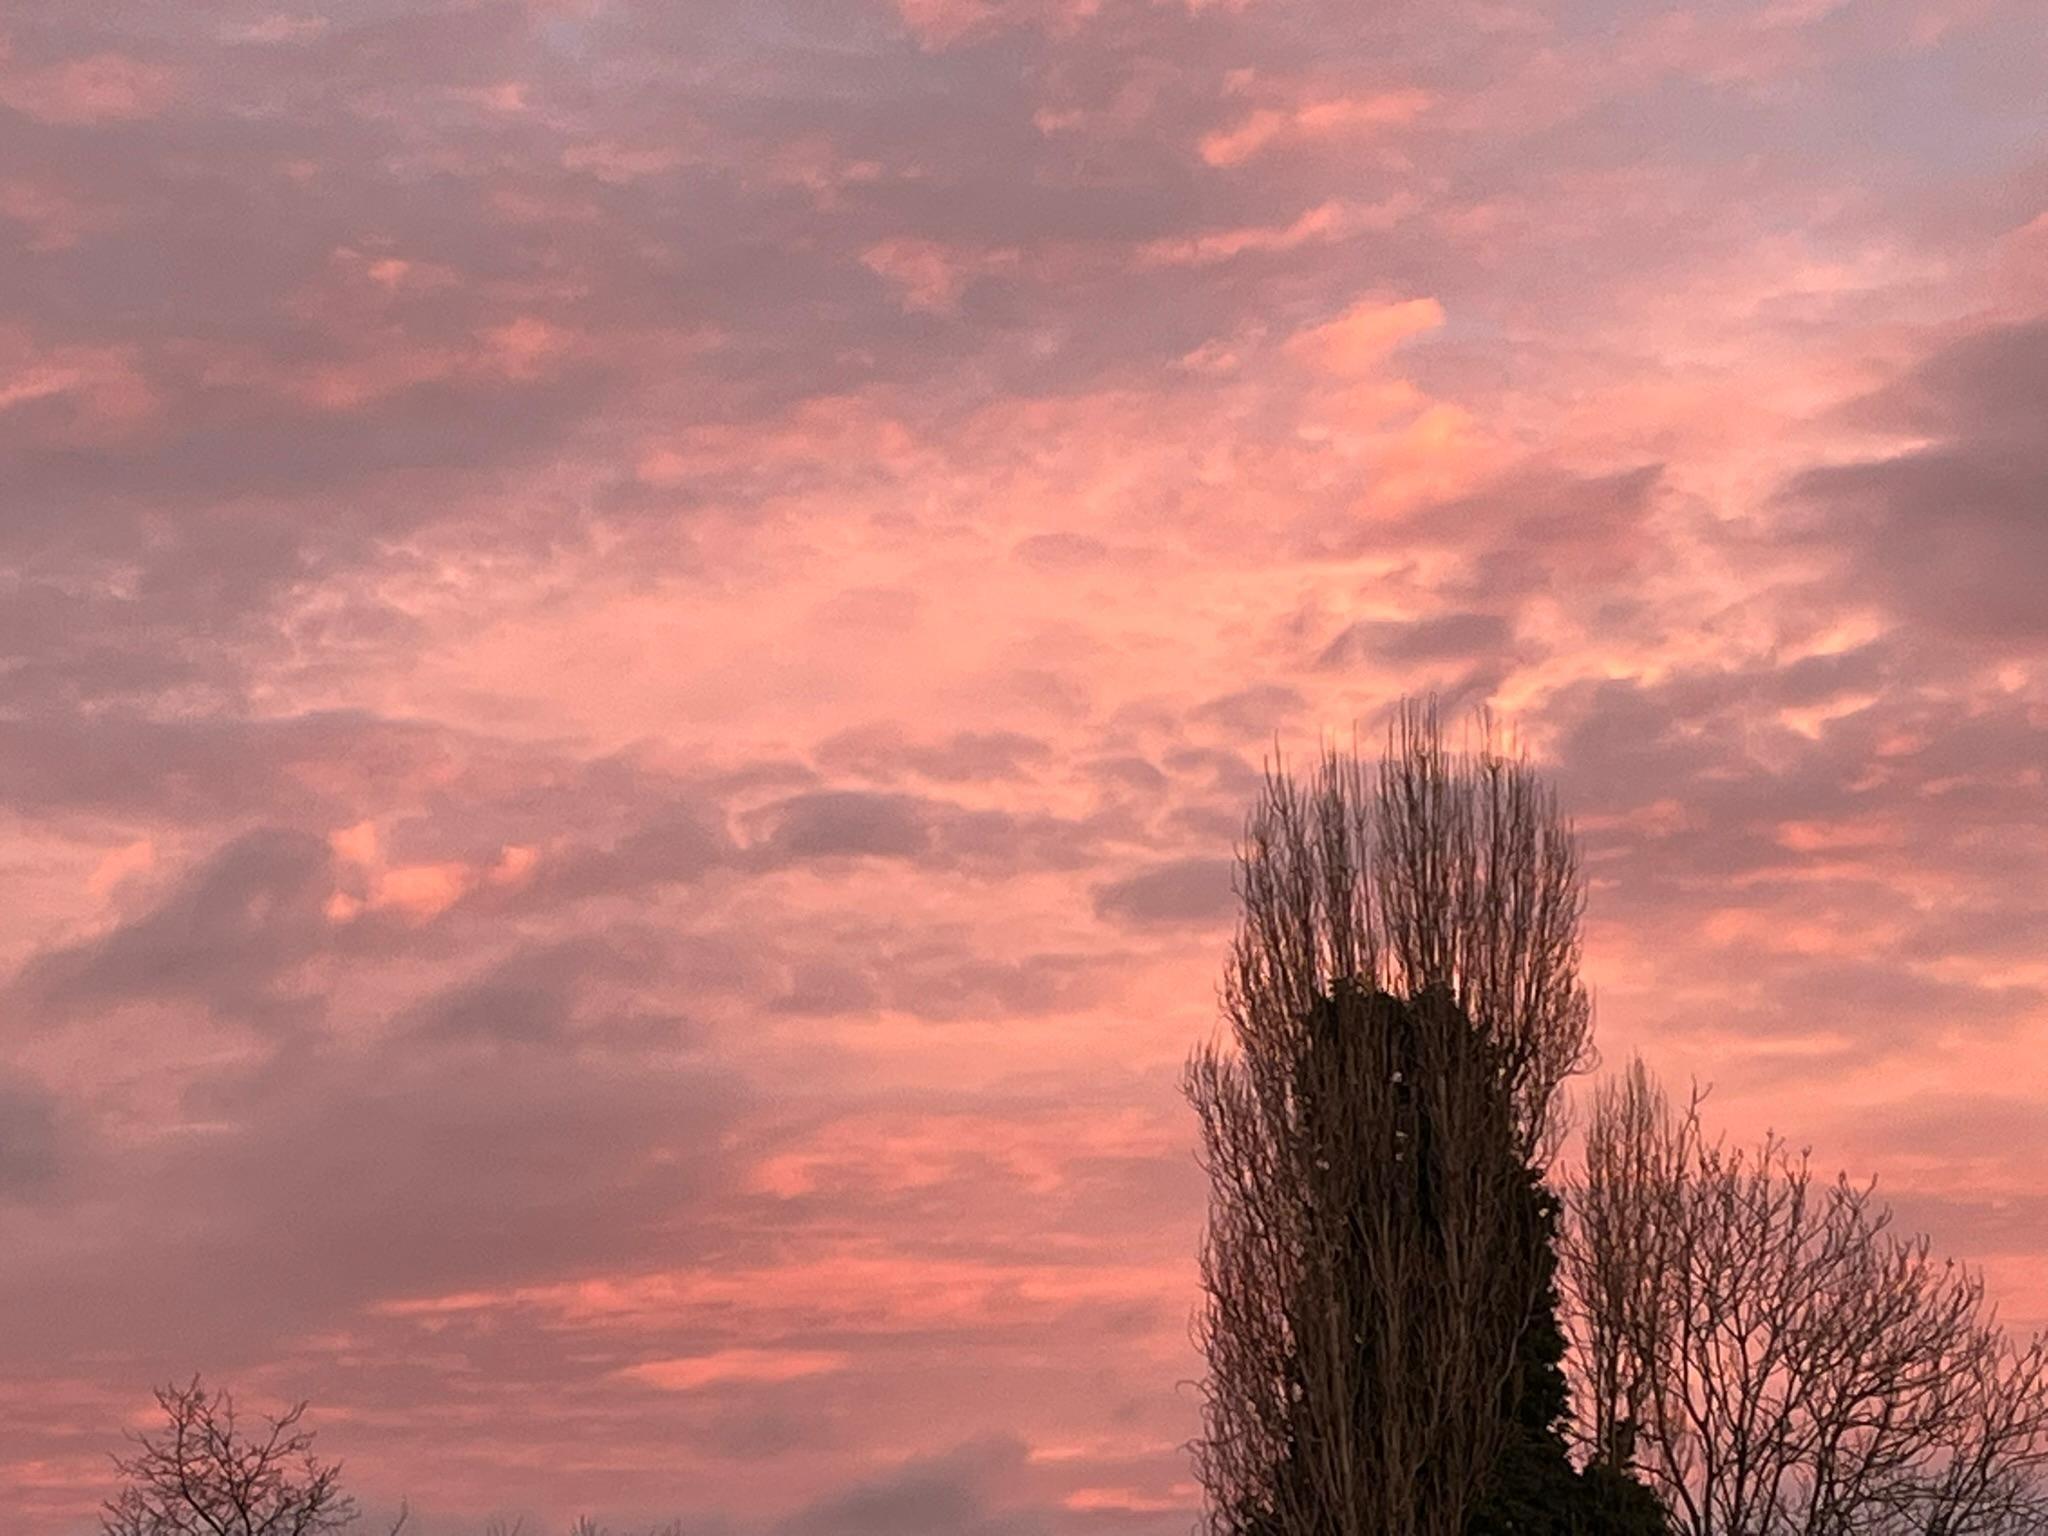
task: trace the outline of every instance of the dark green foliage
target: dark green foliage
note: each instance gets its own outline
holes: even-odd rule
[[[1502,1101],[1498,1156],[1513,1159],[1520,1170],[1522,1208],[1505,1223],[1535,1264],[1536,1296],[1501,1407],[1507,1434],[1480,1501],[1465,1521],[1466,1536],[1671,1536],[1663,1508],[1646,1487],[1611,1467],[1575,1468],[1565,1436],[1571,1406],[1564,1366],[1568,1345],[1558,1319],[1556,1238],[1560,1201],[1512,1149],[1511,1126]],[[1293,1089],[1310,1145],[1327,1136],[1332,1144],[1309,1160],[1341,1181],[1346,1160],[1340,1142],[1359,1133],[1359,1126],[1325,1122],[1318,1080],[1341,1082],[1357,1073],[1331,1066],[1337,1056],[1378,1040],[1397,1081],[1417,1082],[1423,1072],[1425,1031],[1451,1020],[1453,1030],[1471,1030],[1449,995],[1434,989],[1407,1003],[1378,991],[1322,998],[1310,1036],[1314,1043]],[[1413,1183],[1389,1192],[1409,1210],[1408,1239],[1432,1246],[1444,1242],[1432,1149],[1439,1129],[1414,1095],[1396,1095],[1397,1135],[1413,1148]],[[1369,1347],[1383,1326],[1370,1291],[1349,1281],[1366,1273],[1362,1254],[1346,1259],[1341,1245],[1332,1253],[1322,1301],[1349,1319],[1345,1329]],[[1240,1503],[1226,1527],[1242,1536],[1288,1536],[1288,1523],[1270,1511]],[[1361,1397],[1345,1410],[1359,1417],[1377,1412],[1374,1394],[1387,1388],[1368,1374],[1360,1378]],[[1274,1474],[1275,1488],[1295,1487],[1294,1505],[1310,1502],[1302,1474],[1291,1466]],[[1315,1191],[1316,1204],[1341,1209],[1345,1196],[1334,1188]],[[1367,1242],[1365,1228],[1346,1228],[1345,1243]],[[1295,1434],[1315,1432],[1312,1414]],[[1469,1035],[1475,1049],[1487,1049],[1478,1035]]]
[[[1668,1536],[1669,1525],[1660,1503],[1651,1491],[1625,1473],[1603,1465],[1574,1469],[1562,1430],[1569,1413],[1569,1391],[1563,1367],[1567,1344],[1557,1318],[1555,1235],[1559,1211],[1557,1199],[1531,1171],[1528,1194],[1544,1243],[1544,1279],[1537,1310],[1523,1336],[1513,1383],[1509,1433],[1485,1495],[1467,1523],[1468,1536]]]
[[[1580,1476],[1587,1521],[1581,1528],[1591,1536],[1670,1536],[1671,1525],[1665,1510],[1651,1489],[1626,1473],[1601,1463],[1588,1466]]]

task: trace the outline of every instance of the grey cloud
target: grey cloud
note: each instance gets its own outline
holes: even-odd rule
[[[1754,831],[1771,832],[1782,822],[1887,812],[1951,838],[1997,827],[2025,829],[2028,791],[2019,778],[2040,753],[2040,731],[2017,698],[1973,707],[1914,685],[1941,672],[1911,646],[1889,640],[1782,668],[1763,658],[1750,667],[1675,672],[1658,681],[1604,680],[1572,685],[1554,695],[1545,713],[1557,732],[1558,775],[1568,799],[1591,814],[1671,800],[1687,808],[1699,826],[1733,850],[1737,840]],[[1808,736],[1783,723],[1780,713],[1833,702],[1852,706]],[[1746,865],[1723,863],[1691,873],[1732,874]]]
[[[1361,620],[1345,627],[1324,647],[1316,664],[1326,668],[1361,662],[1423,662],[1497,656],[1511,642],[1511,625],[1499,615],[1482,612],[1454,612],[1411,622]]]
[[[875,1006],[880,996],[873,980],[864,967],[833,959],[805,960],[794,967],[788,988],[771,1005],[776,1011],[802,1016],[829,1016],[863,1012]]]
[[[365,1049],[310,1046],[286,1051],[254,1069],[215,1075],[188,1093],[188,1110],[207,1130],[158,1138],[123,1153],[118,1186],[93,1192],[118,1225],[78,1218],[63,1242],[0,1255],[0,1299],[49,1323],[37,1350],[166,1348],[159,1319],[178,1317],[178,1349],[216,1369],[270,1355],[295,1333],[379,1302],[641,1261],[662,1232],[671,1240],[706,1223],[726,1182],[719,1141],[745,1098],[732,1078],[666,1054],[548,1050],[486,1053],[404,1034]]]
[[[752,978],[751,969],[733,967],[730,951],[707,940],[614,929],[522,945],[470,978],[414,1004],[398,1019],[399,1027],[431,1040],[482,1041],[513,1045],[558,1045],[575,1038],[594,1036],[607,1041],[675,1035],[675,1023],[651,1012],[641,999],[662,969],[679,970],[694,987],[722,981],[729,987]]]
[[[1038,1014],[1079,1006],[1091,1000],[1098,989],[1101,963],[1082,955],[1035,954],[1018,961],[969,959],[949,966],[913,966],[905,973],[888,976],[898,1006],[918,1016],[939,1019]]]
[[[1081,862],[1094,838],[1089,826],[1048,815],[972,808],[918,795],[861,790],[823,790],[786,798],[751,815],[759,835],[748,851],[765,867],[860,858],[883,858],[999,876],[1027,868],[1072,867]]]
[[[1284,684],[1260,683],[1199,704],[1193,711],[1193,718],[1213,723],[1237,739],[1269,737],[1284,723],[1299,714],[1307,702],[1299,690]]]
[[[653,887],[697,881],[731,861],[736,849],[720,818],[706,806],[654,812],[652,819],[617,836],[609,845],[581,844],[547,861],[524,901],[542,903],[596,896],[630,894]]]
[[[1162,795],[1169,789],[1171,780],[1146,758],[1134,755],[1118,755],[1097,759],[1085,765],[1085,771],[1092,780],[1111,790],[1135,793],[1147,797]]]
[[[17,980],[17,1003],[70,1014],[105,1004],[172,998],[198,1003],[219,1017],[276,1025],[305,1017],[318,1009],[317,1001],[291,984],[295,968],[329,945],[331,929],[323,908],[334,890],[331,855],[323,840],[302,832],[275,828],[252,831],[228,843],[177,884],[155,907],[102,936],[35,958]]]
[[[1224,858],[1193,857],[1167,861],[1133,876],[1096,887],[1094,902],[1098,915],[1119,922],[1140,926],[1211,925],[1227,920],[1237,904],[1233,886],[1234,863]]]
[[[2014,985],[1981,985],[1928,978],[1884,956],[1845,959],[1752,954],[1742,956],[1742,980],[1728,987],[1724,1020],[1758,1039],[1806,1032],[1837,1033],[1845,1039],[1840,1054],[1845,1065],[1906,1052],[1944,1031],[1964,1029],[1977,1039],[1997,1038],[2019,1027],[2045,1000],[2040,989]],[[1794,900],[1798,892],[1779,893]]]
[[[1977,330],[1950,342],[1893,384],[1845,408],[1844,415],[1880,428],[2039,446],[2039,414],[2034,406],[2048,395],[2048,319],[2036,319]]]
[[[1162,760],[1173,772],[1196,780],[1210,793],[1241,807],[1248,804],[1261,785],[1260,769],[1238,753],[1208,748],[1173,748]]]
[[[1344,546],[1356,550],[1419,540],[1464,552],[1469,568],[1461,585],[1466,601],[1487,601],[1560,586],[1585,586],[1616,579],[1635,566],[1643,549],[1642,527],[1662,482],[1662,466],[1648,465],[1610,474],[1586,476],[1539,464],[1526,466],[1468,496],[1421,509],[1395,528],[1374,528],[1350,535]]]
[[[1244,802],[1232,800],[1223,803],[1180,807],[1169,813],[1163,824],[1168,831],[1187,840],[1219,847],[1232,845],[1244,830],[1246,815]]]
[[[790,979],[771,1006],[778,1012],[817,1016],[860,1014],[886,1010],[935,1021],[976,1020],[1047,1013],[1080,1005],[1095,997],[1112,962],[1099,955],[1040,951],[1012,958],[992,956],[975,936],[919,924],[906,931],[882,930],[836,935],[838,953],[808,954],[790,966]]]
[[[92,713],[61,710],[27,719],[0,721],[0,799],[24,811],[61,818],[90,812],[124,818],[167,817],[189,825],[266,816],[284,824],[343,817],[356,808],[379,780],[481,752],[498,752],[445,727],[346,711],[317,712],[270,720],[218,714],[180,718],[119,711]]]
[[[2048,607],[2039,573],[2048,569],[2048,456],[2034,407],[2048,387],[2048,321],[1981,330],[1942,349],[1897,384],[1861,403],[1858,412],[1891,429],[1934,434],[1931,446],[1888,458],[1810,470],[1791,481],[1784,498],[1811,518],[1809,534],[1842,550],[1852,575],[1883,596],[1896,613],[1925,632],[1979,646],[2038,646],[2048,639]]]
[[[1019,778],[1049,757],[1051,748],[1042,740],[1016,731],[960,732],[942,741],[912,751],[908,760],[913,769],[929,778],[944,782],[981,782]]]
[[[1931,1160],[1950,1159],[1959,1164],[1993,1163],[2009,1174],[2029,1177],[2048,1153],[2048,1106],[2041,1101],[1997,1093],[1937,1092],[1919,1093],[1874,1108],[1867,1117],[1844,1127],[1850,1135],[1882,1128],[1884,1139],[1912,1147],[1917,1158]]]
[[[1024,1469],[1028,1449],[1022,1442],[1002,1438],[971,1443],[939,1456],[917,1460],[850,1490],[830,1497],[776,1526],[776,1536],[1033,1536],[1050,1528],[1044,1511],[1016,1507],[1004,1497]]]
[[[765,849],[771,858],[785,862],[864,856],[916,859],[933,848],[933,831],[926,814],[926,802],[907,796],[851,791],[823,791],[785,801],[778,807]]]
[[[431,1046],[437,1043],[503,1046],[543,1051],[561,1049],[621,1050],[696,1047],[705,1038],[699,1008],[759,1004],[773,995],[778,979],[772,936],[755,928],[722,927],[700,920],[692,930],[587,913],[564,936],[524,939],[454,984],[430,991],[398,1013],[395,1028]],[[480,947],[489,942],[495,914],[487,913],[454,944]],[[522,913],[522,921],[551,918],[550,931],[560,932],[560,912]]]
[[[1914,687],[1926,659],[1911,648],[1880,642],[1813,664],[1671,675],[1656,685],[1611,680],[1564,690],[1550,702],[1559,777],[1567,802],[1586,820],[1595,920],[1624,922],[1644,943],[1659,945],[1676,1014],[1695,1015],[1699,996],[1718,999],[1711,1028],[1759,1038],[1834,1035],[1845,1061],[1897,1056],[1952,1028],[1995,1039],[2040,1006],[2038,989],[1971,978],[1957,961],[2001,962],[2023,952],[2042,919],[2033,892],[2044,844],[2029,776],[2040,759],[2041,733],[2018,699],[1991,707]],[[1824,952],[1779,951],[1737,941],[1708,945],[1698,930],[1708,919],[1743,914],[1809,925],[1840,937]],[[1856,706],[1807,734],[1783,724],[1778,712],[1843,698]],[[1805,824],[1836,829],[1840,843],[1805,849],[1786,833]],[[1915,900],[1927,870],[1939,870],[1943,901]]]
[[[1965,1192],[1937,1193],[1925,1189],[1894,1187],[1880,1176],[1879,1195],[1893,1211],[1895,1231],[1928,1235],[1936,1252],[1974,1263],[2014,1254],[2031,1255],[2038,1246],[2040,1233],[2048,1229],[2048,1198],[2032,1193],[1974,1198]],[[2000,1316],[2016,1333],[2027,1334],[2048,1319],[2018,1311],[2009,1302],[2000,1308]]]
[[[46,1090],[29,1081],[0,1079],[0,1203],[36,1200],[53,1192],[65,1170],[69,1149],[66,1129],[60,1122],[58,1101]]]
[[[1048,758],[1051,749],[1042,739],[1012,731],[959,732],[933,741],[914,741],[898,726],[883,724],[841,732],[818,745],[817,758],[823,768],[888,782],[906,772],[939,782],[956,783],[1003,781],[1017,778]]]

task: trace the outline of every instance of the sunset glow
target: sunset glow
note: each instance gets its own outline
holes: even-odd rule
[[[680,1519],[697,1536],[1181,1536],[1196,1518],[1195,1256],[1205,1198],[1180,1063],[1215,1027],[1235,836],[1266,759],[1377,731],[1404,694],[1497,711],[1556,783],[1587,845],[1589,977],[1602,1056],[1708,1084],[1717,1126],[1781,1133],[1881,1186],[1908,1225],[1985,1267],[2009,1323],[2048,1322],[2048,10],[2025,0],[243,0],[168,7],[11,0],[0,16],[0,1293],[0,1536],[85,1533],[152,1383],[204,1373],[260,1406],[301,1399],[368,1511],[409,1506],[426,1536],[474,1536],[487,1517]]]

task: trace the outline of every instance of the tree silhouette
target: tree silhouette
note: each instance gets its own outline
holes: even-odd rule
[[[1588,1129],[1585,1176],[1575,1191],[1569,1253],[1596,1465],[1637,1470],[1658,1490],[1684,1536],[2020,1536],[2048,1529],[2048,1337],[2017,1344],[1995,1322],[1977,1272],[1933,1257],[1927,1238],[1896,1235],[1871,1186],[1815,1180],[1808,1161],[1771,1136],[1755,1149],[1731,1148],[1704,1135],[1697,1096],[1676,1110],[1638,1062],[1622,1080],[1601,1087]]]
[[[1433,709],[1403,707],[1376,770],[1353,754],[1325,753],[1305,784],[1275,770],[1249,817],[1239,856],[1240,923],[1223,990],[1231,1039],[1196,1051],[1185,1084],[1199,1116],[1211,1192],[1199,1334],[1208,1359],[1204,1434],[1193,1449],[1217,1536],[1463,1536],[1480,1519],[1517,1531],[1511,1506],[1481,1501],[1525,1484],[1546,1456],[1545,1476],[1579,1487],[1556,1428],[1563,1409],[1551,1242],[1556,1210],[1540,1176],[1556,1138],[1555,1089],[1589,1059],[1590,1008],[1577,974],[1582,893],[1575,841],[1530,765],[1494,750],[1449,751]]]
[[[313,1433],[298,1427],[308,1406],[302,1401],[254,1432],[243,1429],[232,1396],[224,1391],[209,1393],[196,1375],[187,1386],[162,1386],[153,1393],[166,1422],[158,1435],[131,1434],[136,1450],[113,1461],[128,1485],[102,1509],[102,1536],[324,1536],[352,1525],[360,1515],[355,1500],[340,1487],[340,1463],[320,1461],[313,1453]],[[395,1536],[407,1519],[402,1511],[390,1532]]]
[[[1573,1464],[1571,1445],[1571,1391],[1564,1367],[1570,1348],[1560,1320],[1557,1243],[1562,1204],[1532,1170],[1524,1191],[1542,1231],[1542,1285],[1535,1316],[1523,1335],[1516,1365],[1514,1400],[1502,1449],[1494,1464],[1484,1494],[1467,1525],[1468,1536],[1669,1536],[1669,1521],[1658,1498],[1625,1467],[1594,1460],[1581,1470]]]

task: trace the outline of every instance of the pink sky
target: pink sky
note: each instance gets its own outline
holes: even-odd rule
[[[1988,1268],[2009,1319],[2048,1318],[2048,597],[2048,6],[2011,0],[365,0],[153,6],[12,0],[0,21],[0,1373],[0,1525],[12,1536],[83,1532],[151,1382],[200,1370],[257,1404],[304,1396],[368,1506],[411,1497],[422,1536],[468,1536],[490,1512],[686,1519],[694,1536],[1169,1536],[1191,1523],[1193,1259],[1204,1199],[1177,1067],[1213,1022],[1232,841],[1264,753],[1375,725],[1403,692],[1501,709],[1554,773],[1586,836],[1594,886],[1588,958],[1604,1052],[1713,1082],[1717,1123],[1810,1141],[1823,1164],[1877,1173],[1909,1222]]]

